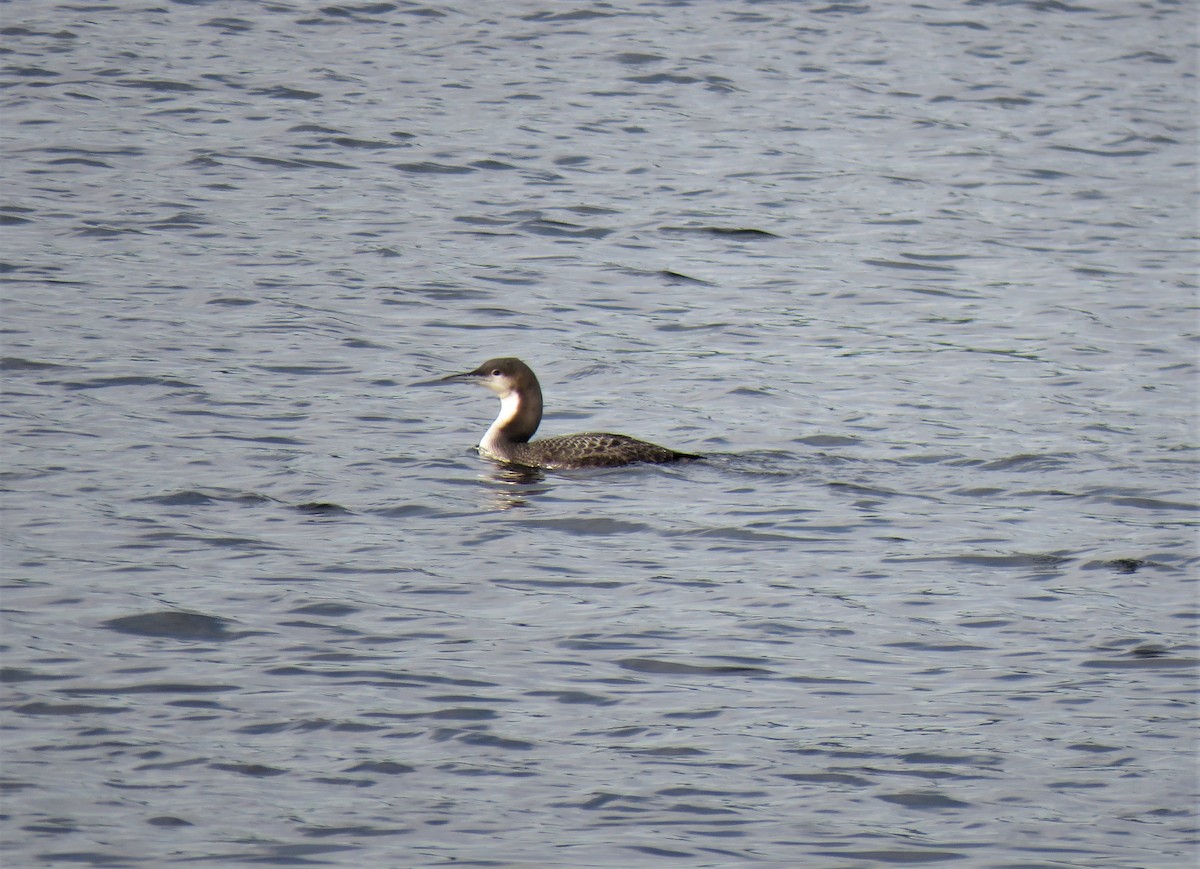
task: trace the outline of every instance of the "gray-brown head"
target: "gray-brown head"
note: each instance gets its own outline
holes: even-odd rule
[[[489,436],[496,435],[513,442],[526,442],[532,437],[540,424],[543,408],[543,403],[540,385],[532,369],[519,359],[511,357],[489,359],[473,371],[444,377],[442,382],[473,382],[486,386],[500,398],[502,405],[500,414],[489,432]]]

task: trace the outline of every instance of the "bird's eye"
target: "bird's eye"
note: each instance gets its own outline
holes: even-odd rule
[[[501,375],[501,371],[498,369],[493,369],[491,373],[491,375],[497,377]]]

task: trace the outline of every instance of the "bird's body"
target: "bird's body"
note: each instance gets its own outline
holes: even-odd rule
[[[531,440],[541,422],[543,406],[540,385],[532,370],[521,360],[509,357],[489,360],[474,371],[443,378],[447,381],[480,383],[495,392],[501,401],[501,411],[480,442],[479,451],[483,456],[498,461],[536,468],[565,469],[616,467],[639,463],[661,464],[699,457],[619,434],[593,432]]]

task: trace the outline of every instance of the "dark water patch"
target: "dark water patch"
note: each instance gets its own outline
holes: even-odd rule
[[[0,359],[0,371],[42,371],[60,369],[70,367],[60,364],[30,360],[17,357],[4,357]]]
[[[136,541],[117,544],[117,549],[143,549],[191,543],[198,543],[204,546],[245,552],[260,551],[278,551],[281,547],[275,544],[247,537],[173,531],[156,531],[138,534]]]
[[[42,30],[21,26],[9,25],[0,27],[0,35],[11,36],[45,37],[63,40],[74,40],[79,38],[77,34],[69,30],[64,29],[56,31]]]
[[[949,643],[945,644],[937,644],[918,641],[904,641],[886,644],[884,646],[919,651],[960,653],[958,652],[988,652],[992,651],[989,647],[966,644]]]
[[[337,364],[317,365],[310,364],[306,365],[279,365],[253,364],[253,368],[273,373],[310,376],[315,375],[341,375],[355,373],[356,369],[350,366]]]
[[[628,581],[614,580],[589,580],[570,578],[551,580],[517,579],[509,579],[495,580],[496,583],[505,587],[520,588],[576,588],[617,589],[630,585]]]
[[[1091,149],[1074,146],[1060,145],[1050,145],[1050,149],[1074,153],[1113,158],[1142,157],[1156,152],[1149,149],[1127,149],[1121,150],[1117,149],[1107,150]]]
[[[634,13],[624,11],[608,12],[587,9],[567,12],[558,12],[540,11],[520,16],[521,20],[546,23],[573,22],[581,22],[596,19],[604,19],[616,17],[620,15],[629,15]]]
[[[17,226],[30,224],[34,222],[32,219],[25,218],[9,213],[0,213],[0,226]]]
[[[1070,556],[1051,553],[1015,553],[1008,555],[981,555],[927,556],[898,556],[881,559],[885,563],[902,563],[947,562],[982,567],[1033,569],[1057,569],[1065,566],[1073,560]]]
[[[591,811],[613,808],[627,811],[636,806],[645,804],[649,799],[645,797],[606,792],[594,793],[582,802],[562,802],[561,806]]]
[[[283,620],[278,623],[279,628],[290,628],[306,630],[320,630],[346,637],[361,637],[361,632],[345,626],[322,623],[305,620]]]
[[[954,272],[958,270],[952,267],[935,265],[928,263],[910,262],[874,259],[867,259],[862,262],[867,265],[883,268],[903,270],[914,270],[934,272]]]
[[[151,818],[147,819],[146,823],[152,826],[168,828],[190,827],[195,825],[191,822],[174,816],[156,816]]]
[[[719,332],[729,328],[731,324],[726,322],[687,323],[677,322],[667,322],[653,327],[658,331],[668,333],[675,333],[704,331]]]
[[[373,827],[361,825],[333,826],[327,827],[303,826],[298,829],[301,834],[313,838],[335,837],[341,839],[353,840],[362,837],[411,835],[415,830],[411,827]],[[350,851],[361,849],[356,845],[337,848],[321,849],[318,853],[334,853],[340,850]],[[461,864],[465,866],[477,865],[482,866],[489,865],[489,861],[471,861]],[[294,855],[289,855],[287,865],[303,865],[289,861],[300,859]],[[328,861],[321,861],[319,865],[328,865]]]
[[[1142,61],[1159,64],[1175,64],[1177,61],[1173,58],[1155,51],[1141,51],[1115,58],[1119,61],[1128,61],[1133,60]]]
[[[1084,661],[1081,666],[1089,669],[1098,670],[1123,671],[1134,670],[1192,670],[1200,673],[1200,659],[1194,658],[1169,657],[1164,654],[1149,657],[1137,655],[1125,658],[1095,659]]]
[[[540,774],[530,770],[507,767],[501,768],[494,765],[480,766],[457,762],[440,764],[436,768],[439,773],[472,778],[485,778],[489,777],[516,778],[524,779],[536,777]],[[485,862],[481,865],[490,865]]]
[[[328,602],[322,602],[303,605],[289,610],[290,613],[317,616],[334,617],[351,615],[361,611],[359,607]]]
[[[1156,658],[1166,656],[1169,652],[1166,646],[1148,644],[1139,646],[1131,650],[1129,654],[1142,658]]]
[[[366,772],[376,773],[382,775],[401,775],[415,771],[415,767],[391,761],[372,761],[359,763],[347,769],[347,773]]]
[[[675,850],[657,846],[639,845],[624,845],[623,848],[632,851],[650,856],[650,857],[668,859],[695,859],[697,855],[695,851],[685,851]]]
[[[612,56],[612,60],[622,65],[637,66],[649,63],[661,62],[667,59],[663,56],[658,54],[652,54],[637,52],[622,52]]]
[[[675,234],[699,234],[719,237],[749,240],[764,239],[777,239],[782,237],[766,230],[750,228],[710,226],[664,226],[659,228],[660,232]]]
[[[926,791],[917,791],[882,795],[878,795],[876,798],[885,802],[896,804],[908,809],[925,810],[938,810],[964,808],[969,808],[972,804],[967,802],[959,801],[936,792]]]
[[[454,165],[426,161],[422,162],[394,164],[394,168],[407,173],[437,175],[461,175],[470,174],[476,171],[473,167],[465,165]]]
[[[816,784],[839,784],[863,787],[874,785],[873,781],[858,776],[842,773],[834,773],[822,772],[820,773],[781,773],[778,777],[791,781]]]
[[[415,517],[430,518],[449,517],[443,510],[430,506],[418,504],[404,504],[393,507],[375,508],[365,511],[367,514],[397,519]]]
[[[470,162],[469,166],[479,170],[492,171],[510,171],[519,168],[515,165],[494,159],[489,159]]]
[[[905,456],[904,463],[909,464],[939,464],[944,463],[971,467],[981,465],[983,461],[975,459],[964,460],[957,454],[931,453],[923,453],[921,454]]]
[[[856,437],[848,436],[818,434],[816,435],[796,438],[794,442],[815,447],[831,447],[858,446],[864,443],[862,439]]]
[[[623,669],[641,673],[671,675],[772,675],[773,671],[764,668],[740,664],[726,665],[697,665],[647,658],[618,659],[615,663]]]
[[[27,682],[56,681],[73,678],[72,676],[37,672],[21,667],[0,667],[0,684],[11,684]]]
[[[1104,754],[1122,750],[1121,748],[1114,746],[1099,745],[1094,743],[1081,743],[1065,746],[1069,750],[1073,750],[1091,753]]]
[[[317,668],[290,665],[272,668],[266,671],[271,675],[316,677],[344,681],[350,684],[359,684],[389,686],[422,687],[433,685],[450,685],[462,687],[487,688],[497,687],[495,683],[476,679],[456,678],[437,675],[414,674],[409,672],[374,669],[354,669],[322,670]],[[371,713],[376,716],[385,713]]]
[[[309,101],[324,98],[322,93],[299,89],[286,86],[275,86],[269,88],[253,89],[249,92],[253,95],[265,97],[271,99],[279,99]]]
[[[672,759],[681,758],[696,758],[709,756],[711,752],[701,749],[688,746],[663,746],[661,747],[640,749],[638,748],[626,749],[627,753],[647,757]]]
[[[608,651],[640,648],[642,644],[633,640],[602,638],[597,638],[585,636],[565,639],[558,641],[556,645],[560,648],[581,651],[604,650]]]
[[[978,767],[985,767],[999,769],[1003,762],[1003,758],[994,755],[982,754],[956,754],[928,752],[911,752],[899,755],[898,759],[906,763],[929,765],[960,765]]]
[[[227,619],[196,613],[180,611],[160,611],[110,619],[102,622],[102,626],[120,633],[189,641],[229,641],[248,636],[248,632],[230,632],[230,626],[235,623]]]
[[[1145,497],[1118,496],[1099,499],[1117,506],[1130,507],[1141,510],[1194,513],[1200,510],[1200,504],[1183,502],[1171,501]]]
[[[189,757],[188,759],[180,760],[158,761],[140,763],[133,768],[138,772],[167,770],[171,771],[180,770],[203,765],[207,762],[201,757]],[[162,751],[149,751],[140,756],[147,758],[158,758],[164,756]]]
[[[422,719],[444,721],[487,721],[496,719],[500,716],[495,710],[467,707],[455,707],[425,712],[401,713],[393,714],[397,720],[418,720]]]
[[[206,304],[233,308],[250,306],[260,304],[259,300],[242,297],[220,297],[208,301]]]
[[[1081,564],[1081,570],[1105,570],[1124,575],[1131,575],[1148,566],[1159,566],[1148,560],[1130,557],[1091,561]]]
[[[102,160],[93,158],[77,157],[65,157],[48,161],[48,165],[62,167],[74,165],[97,168],[113,168],[111,164]]]
[[[561,532],[573,536],[598,537],[615,536],[644,532],[650,530],[650,526],[640,523],[610,519],[602,517],[584,518],[561,517],[554,519],[542,519],[516,520],[511,524],[521,527]]]
[[[640,84],[690,84],[702,82],[704,80],[696,77],[669,73],[658,73],[638,76],[628,76],[623,80]]]
[[[287,132],[292,133],[309,133],[326,134],[330,136],[341,135],[345,135],[346,131],[340,128],[335,128],[313,123],[301,123],[288,128]]]
[[[193,507],[231,504],[243,506],[257,506],[270,503],[276,503],[274,499],[261,494],[213,489],[197,490],[183,490],[155,496],[147,496],[131,499],[137,503],[150,503],[165,506],[193,506]]]
[[[873,863],[889,865],[913,865],[967,859],[969,855],[962,852],[939,850],[887,849],[883,850],[845,850],[812,851],[813,856],[832,857],[842,860],[853,860],[869,865]],[[1042,869],[1043,864],[1039,864],[1035,869]]]
[[[321,7],[321,15],[333,18],[343,18],[359,22],[375,24],[382,24],[387,23],[386,18],[379,18],[393,12],[397,9],[397,5],[392,3],[364,3],[351,5],[326,5]]]
[[[288,774],[289,770],[269,766],[262,764],[212,763],[207,766],[212,769],[235,773],[241,775],[256,778],[270,778]]]
[[[38,716],[61,716],[72,717],[96,714],[116,714],[128,711],[127,707],[97,706],[81,704],[71,704],[40,702],[33,702],[13,707],[13,711],[21,715]]]
[[[537,697],[549,697],[562,704],[569,705],[588,705],[605,706],[614,705],[620,702],[612,698],[576,690],[540,690],[526,692],[526,696]]]
[[[775,532],[764,532],[742,527],[725,527],[690,530],[679,532],[671,532],[665,536],[672,537],[726,540],[734,542],[751,543],[785,543],[818,542],[823,538],[811,537],[803,537]]]
[[[980,294],[960,288],[948,288],[913,286],[895,288],[901,292],[907,292],[925,296],[964,300],[978,299],[983,298]],[[950,319],[937,315],[931,315],[924,322],[939,323],[945,323],[955,325],[966,325],[975,321],[971,318],[964,318]]]
[[[177,683],[145,683],[134,685],[103,687],[84,687],[59,689],[59,693],[70,696],[84,696],[101,695],[114,696],[134,694],[192,694],[215,693],[235,693],[241,690],[240,686],[217,684],[212,685]]]
[[[835,481],[827,484],[829,489],[850,494],[876,499],[881,501],[896,498],[914,498],[924,500],[934,500],[931,496],[923,495],[912,492],[904,492],[858,483]]]
[[[61,76],[59,72],[38,67],[7,66],[0,70],[3,74],[14,76],[20,78],[57,78]]]
[[[922,23],[926,26],[933,28],[957,28],[959,27],[973,30],[986,31],[990,28],[980,22],[963,20],[961,21],[927,21]]]
[[[771,620],[765,621],[748,623],[747,627],[766,635],[807,635],[812,634],[829,637],[852,636],[855,632],[848,628],[837,626],[815,628],[811,626],[804,626],[789,622]]]
[[[666,806],[664,810],[674,814],[691,815],[705,817],[739,814],[736,809],[718,806],[708,806],[691,803],[676,802]],[[745,820],[738,823],[746,823]]]
[[[500,749],[504,751],[528,751],[535,748],[536,744],[525,740],[515,739],[477,731],[466,731],[457,733],[453,736],[458,741],[469,745]]]
[[[117,84],[124,87],[171,93],[197,93],[206,89],[185,82],[159,79],[118,79]]]
[[[552,237],[597,239],[606,237],[613,232],[609,229],[581,226],[564,222],[544,219],[523,222],[520,227],[523,231],[538,235]]]
[[[148,224],[150,228],[155,230],[188,229],[209,224],[209,219],[199,213],[183,211],[158,221]]]
[[[267,735],[295,731],[303,733],[326,731],[349,734],[379,732],[392,730],[391,725],[376,725],[351,721],[335,721],[324,719],[290,719],[286,721],[255,724],[236,728],[235,732],[253,735]]]
[[[299,512],[307,514],[324,516],[345,515],[351,515],[352,511],[340,505],[327,502],[308,502],[294,505],[293,509]]]
[[[677,284],[703,286],[714,286],[711,282],[672,270],[663,269],[656,273],[670,284]]]
[[[245,160],[255,164],[277,169],[295,169],[350,170],[359,168],[354,165],[322,160],[291,158],[282,158],[250,154],[230,154],[220,156],[233,161]]]
[[[255,29],[255,25],[251,22],[245,19],[230,17],[217,17],[201,23],[200,26],[205,27],[211,27],[219,30],[225,34],[240,34],[249,32]]]
[[[806,468],[797,454],[783,450],[760,450],[741,453],[721,452],[705,449],[702,464],[752,478],[798,478]],[[707,444],[725,443],[722,438],[709,438]]]
[[[324,855],[359,850],[361,846],[351,845],[279,844],[255,840],[256,850],[238,851],[231,850],[223,851],[216,859],[206,854],[193,859],[202,860],[225,866],[236,866],[257,864],[276,865],[285,867],[314,865],[318,866],[329,865],[330,861],[321,859]],[[308,22],[298,21],[302,24]]]
[[[1034,105],[1035,101],[1029,97],[1006,95],[997,96],[966,100],[963,102],[988,105],[995,105],[1005,108],[1013,108],[1024,107]],[[959,185],[967,189],[971,189],[971,184]]]
[[[144,376],[128,375],[96,378],[92,380],[60,383],[64,388],[72,390],[84,390],[136,386],[154,386],[178,389],[196,389],[196,384],[173,379],[154,376]]]
[[[274,435],[250,436],[241,436],[230,434],[221,433],[208,436],[214,439],[253,444],[259,444],[271,446],[288,446],[301,447],[306,446],[307,442],[293,437]]]
[[[454,217],[454,221],[472,226],[497,227],[507,227],[519,222],[513,219],[474,215],[459,215]],[[480,276],[484,279],[496,281],[501,279],[493,273]],[[523,279],[522,286],[534,283],[534,278]]]
[[[973,488],[963,488],[951,490],[948,494],[958,497],[971,498],[989,498],[1005,494],[1006,489],[991,487],[975,487]]]
[[[408,148],[412,147],[411,142],[403,141],[365,140],[341,136],[335,136],[327,139],[328,143],[344,148],[375,151]]]

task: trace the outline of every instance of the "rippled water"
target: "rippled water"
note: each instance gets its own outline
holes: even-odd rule
[[[1188,3],[937,2],[930,4],[755,2],[252,4],[216,1],[152,5],[11,3],[3,9],[4,580],[4,865],[705,866],[1191,867],[1196,853],[1196,9]],[[544,381],[548,434],[611,428],[710,457],[692,465],[536,475],[500,471],[470,451],[497,408],[483,390],[408,388],[499,354],[525,357]]]

